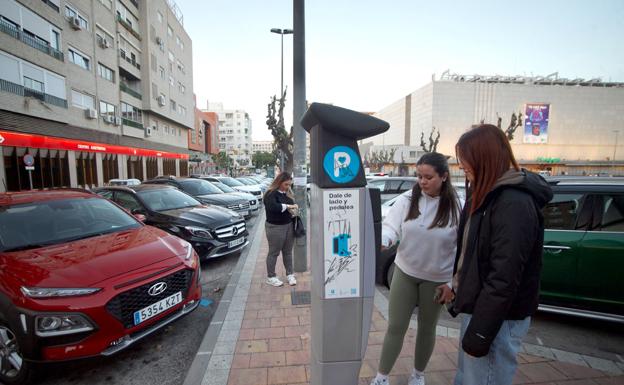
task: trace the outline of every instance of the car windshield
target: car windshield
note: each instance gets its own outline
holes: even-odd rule
[[[209,182],[199,179],[189,179],[187,180],[180,181],[180,185],[181,185],[184,191],[191,195],[196,196],[214,194],[220,194],[223,192]]]
[[[52,200],[15,205],[0,206],[0,251],[8,252],[35,248],[87,238],[140,227],[141,225],[136,219],[106,199],[98,198],[72,198],[74,199]]]
[[[231,187],[245,186],[244,185],[244,184],[232,178],[226,177],[224,177],[219,179],[221,182]]]
[[[150,210],[158,212],[183,208],[199,206],[201,203],[189,195],[182,192],[176,189],[170,188],[165,189],[161,189],[147,190],[138,192],[139,196]]]
[[[237,191],[235,190],[223,183],[219,182],[210,182],[214,185],[221,190],[226,193],[230,193],[235,192]]]
[[[235,179],[242,183],[246,185],[253,185],[258,184],[254,182],[247,178],[237,178]]]

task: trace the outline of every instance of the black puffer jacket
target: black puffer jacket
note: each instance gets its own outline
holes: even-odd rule
[[[504,320],[516,320],[523,319],[533,314],[537,310],[541,268],[544,227],[541,210],[552,197],[552,191],[544,179],[536,174],[524,170],[516,173],[513,182],[499,184],[489,193],[481,206],[471,215],[464,257],[458,277],[458,285],[453,311],[473,315],[462,341],[463,350],[473,356],[478,357],[486,355]],[[458,245],[454,273],[456,273],[471,201],[469,199],[464,209],[458,231]]]

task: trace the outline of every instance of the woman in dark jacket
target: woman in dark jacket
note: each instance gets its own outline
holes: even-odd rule
[[[281,172],[273,181],[265,193],[263,201],[265,206],[266,216],[265,230],[269,246],[269,250],[266,262],[267,266],[267,284],[274,286],[282,286],[283,282],[276,276],[275,268],[278,257],[281,251],[284,265],[286,272],[289,285],[296,285],[296,280],[293,271],[293,246],[294,242],[293,225],[293,217],[299,207],[295,204],[290,188],[292,181],[290,174],[286,172]]]
[[[456,145],[456,154],[468,182],[470,196],[465,205],[458,231],[458,243],[453,282],[456,297],[452,310],[456,313],[462,313],[461,341],[455,385],[470,385],[489,384],[504,385],[511,384],[517,366],[516,355],[528,330],[531,316],[537,310],[544,228],[541,210],[552,197],[552,191],[546,182],[538,175],[520,169],[514,157],[510,144],[502,130],[492,125],[480,125],[463,134]]]

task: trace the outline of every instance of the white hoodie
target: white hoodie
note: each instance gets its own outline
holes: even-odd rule
[[[437,227],[429,228],[437,213],[439,202],[439,197],[432,197],[422,192],[419,204],[420,216],[414,220],[405,221],[411,202],[411,190],[399,197],[388,213],[382,224],[382,245],[388,245],[400,241],[395,261],[396,265],[405,273],[416,278],[436,282],[447,282],[451,281],[457,241],[457,228],[458,224],[452,225],[449,217],[449,224],[443,228]],[[456,217],[459,218],[459,211]]]

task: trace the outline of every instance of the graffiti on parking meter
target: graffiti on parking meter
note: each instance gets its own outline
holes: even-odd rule
[[[326,154],[323,161],[323,169],[333,182],[340,183],[347,183],[352,181],[357,175],[360,169],[360,162],[359,157],[355,151],[351,148],[346,146],[336,146],[329,150]]]
[[[324,206],[324,238],[325,298],[334,298],[356,297],[360,295],[360,283],[359,232],[360,220],[357,210],[359,206],[359,192],[352,190],[327,190],[323,192]]]

